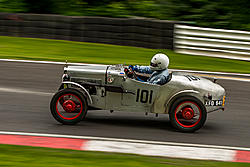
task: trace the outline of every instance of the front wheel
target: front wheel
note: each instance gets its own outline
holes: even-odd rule
[[[87,112],[87,103],[86,99],[78,90],[70,88],[66,88],[66,89],[61,90],[54,95],[51,101],[50,106],[51,112],[53,116],[57,121],[61,123],[70,125],[75,124],[81,121],[85,116]]]
[[[190,96],[186,97],[182,97],[176,100],[173,104],[170,111],[169,115],[171,124],[178,130],[182,132],[193,132],[201,128],[204,124],[206,120],[207,116],[206,108],[205,107],[200,100]]]

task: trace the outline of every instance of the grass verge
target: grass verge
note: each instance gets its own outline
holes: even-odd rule
[[[0,145],[0,166],[13,166],[24,167],[28,166],[37,167],[44,167],[42,166],[51,167],[57,166],[64,167],[82,166],[87,167],[118,167],[116,166],[123,167],[159,167],[163,166],[166,167],[216,167],[229,167],[236,166],[241,167],[246,166],[250,166],[250,164],[246,163],[221,162],[213,161],[190,160],[184,159],[179,159],[156,157],[143,156],[128,154],[108,153],[98,152],[80,151],[60,149],[56,149],[35,147],[24,146],[4,145]]]
[[[174,52],[169,50],[149,49],[133,47],[112,45],[91,43],[81,42],[77,42],[58,40],[41,39],[31,38],[12,37],[0,36],[0,59],[19,59],[36,60],[59,61],[65,61],[66,59],[70,62],[96,63],[99,64],[133,64],[148,65],[153,55],[158,52],[162,52],[167,54],[170,59],[170,68],[179,69],[199,70],[214,71],[230,72],[243,73],[250,73],[250,62],[244,61],[225,59],[209,57],[178,54]]]

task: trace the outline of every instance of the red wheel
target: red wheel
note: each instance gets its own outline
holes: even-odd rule
[[[83,107],[82,100],[80,100],[80,98],[75,95],[71,93],[72,94],[64,94],[61,96],[59,98],[56,103],[56,111],[58,115],[62,118],[67,120],[71,120],[76,118],[79,117],[83,110]],[[63,102],[61,106],[61,101]]]
[[[197,99],[193,97],[181,97],[173,103],[170,113],[170,120],[172,125],[177,129],[184,132],[193,132],[201,128],[204,124],[206,120],[207,113],[205,108],[203,104]]]
[[[82,120],[85,116],[87,111],[87,106],[85,98],[79,91],[75,89],[67,88],[68,89],[64,89],[56,93],[53,97],[51,101],[51,112],[54,118],[58,121],[64,124],[75,124]]]

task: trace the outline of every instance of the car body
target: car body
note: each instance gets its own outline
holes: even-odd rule
[[[68,66],[64,68],[64,72],[62,85],[60,86],[60,90],[70,88],[76,89],[81,92],[86,101],[88,107],[103,110],[140,112],[162,114],[171,114],[174,104],[176,109],[179,106],[180,113],[176,113],[170,117],[170,120],[176,118],[177,124],[176,128],[182,131],[192,132],[202,127],[206,119],[206,113],[218,110],[224,109],[225,97],[225,89],[216,83],[204,78],[187,74],[188,73],[174,72],[170,73],[168,82],[163,85],[150,84],[150,83],[138,81],[137,79],[129,78],[124,71],[126,67],[122,65],[85,65],[81,66]],[[199,120],[202,120],[203,115],[205,120],[198,127],[192,126],[191,128],[189,124],[179,126],[178,121],[178,117],[183,117],[188,121],[196,116],[195,109],[200,113]],[[183,106],[180,106],[181,102],[184,103]],[[198,110],[204,110],[202,112]],[[64,123],[66,122],[60,121],[58,121]]]

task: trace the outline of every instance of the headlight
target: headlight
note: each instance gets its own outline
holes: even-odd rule
[[[70,81],[70,78],[68,74],[66,73],[65,72],[62,76],[62,82],[66,81]]]

